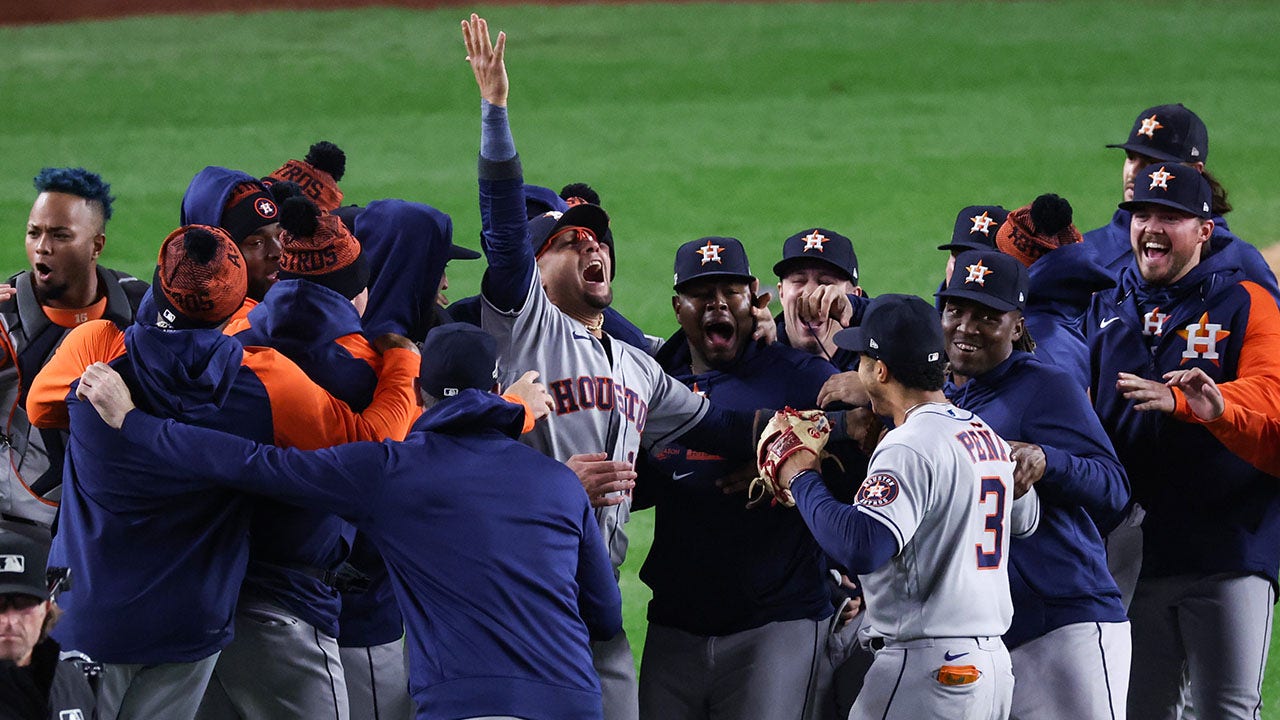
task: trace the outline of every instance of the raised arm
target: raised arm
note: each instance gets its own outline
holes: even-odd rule
[[[480,208],[482,223],[482,245],[488,264],[482,283],[482,295],[494,307],[503,312],[515,312],[522,309],[531,289],[537,260],[526,240],[526,214],[521,166],[510,130],[507,114],[508,78],[505,66],[506,33],[499,33],[496,43],[491,43],[487,22],[473,13],[470,20],[462,22],[463,40],[481,97],[481,137],[478,167]]]

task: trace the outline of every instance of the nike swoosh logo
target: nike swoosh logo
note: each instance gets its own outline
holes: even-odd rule
[[[1119,317],[1113,317],[1101,321],[1099,324],[1099,329],[1105,329],[1111,324],[1120,319]]]
[[[956,660],[969,654],[968,652],[961,653],[953,655],[949,652],[945,652],[944,657],[945,661],[950,662]]]
[[[672,479],[677,481],[685,479],[693,475],[693,471],[688,472],[673,474]]]
[[[591,337],[575,332],[571,333],[575,339],[586,340],[590,341]]]

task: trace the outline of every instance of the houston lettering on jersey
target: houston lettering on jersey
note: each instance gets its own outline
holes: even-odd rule
[[[615,381],[610,377],[597,377],[581,376],[575,379],[567,378],[548,383],[548,387],[553,398],[557,415],[564,415],[584,410],[595,410],[608,413],[617,408],[627,420],[635,425],[638,432],[643,433],[648,411],[648,404],[638,393]]]

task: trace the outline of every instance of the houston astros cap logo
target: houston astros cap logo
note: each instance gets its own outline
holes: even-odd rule
[[[723,263],[719,253],[723,250],[723,246],[714,243],[708,240],[706,245],[696,250],[702,256],[701,265],[705,265],[709,262]]]
[[[996,221],[990,217],[988,212],[985,211],[980,215],[970,218],[973,223],[973,225],[969,232],[971,234],[975,232],[980,232],[985,236],[989,236],[991,227],[996,224]]]
[[[978,285],[985,286],[985,279],[987,275],[992,273],[993,270],[984,266],[980,259],[976,264],[970,265],[966,267],[968,274],[965,283],[976,282]]]
[[[1163,165],[1158,171],[1148,174],[1152,181],[1148,189],[1152,189],[1159,188],[1167,190],[1168,188],[1167,181],[1171,179],[1175,179],[1177,176],[1171,174],[1166,171]]]
[[[1157,120],[1157,115],[1153,114],[1151,117],[1142,119],[1142,125],[1136,134],[1143,135],[1149,138],[1153,138],[1155,131],[1164,127]]]
[[[820,252],[825,252],[823,246],[830,239],[815,231],[803,237],[805,243],[803,249],[804,253],[814,248]]]
[[[265,218],[274,218],[277,214],[277,207],[270,199],[262,198],[255,202],[255,208],[259,215]]]

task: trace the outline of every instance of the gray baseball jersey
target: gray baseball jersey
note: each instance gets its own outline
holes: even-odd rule
[[[672,440],[697,423],[707,413],[708,401],[665,374],[652,357],[621,341],[602,342],[552,304],[542,287],[540,275],[535,267],[525,300],[517,311],[502,312],[485,298],[482,302],[482,326],[498,340],[502,386],[507,386],[528,370],[537,370],[556,404],[552,416],[523,437],[523,441],[547,455],[563,462],[575,454],[609,452],[611,459],[634,464],[639,449]],[[595,510],[615,568],[624,561],[628,541],[622,527],[629,517],[629,498],[619,505]]]
[[[904,423],[887,434],[871,458],[868,474],[856,497],[857,508],[888,528],[897,540],[899,552],[889,563],[861,579],[866,597],[868,633],[889,643],[931,638],[998,637],[1008,629],[1012,616],[1007,570],[1010,531],[1017,535],[1033,533],[1039,517],[1038,499],[1033,490],[1013,502],[1013,468],[1008,445],[976,415],[947,403],[928,403],[910,410]]]

